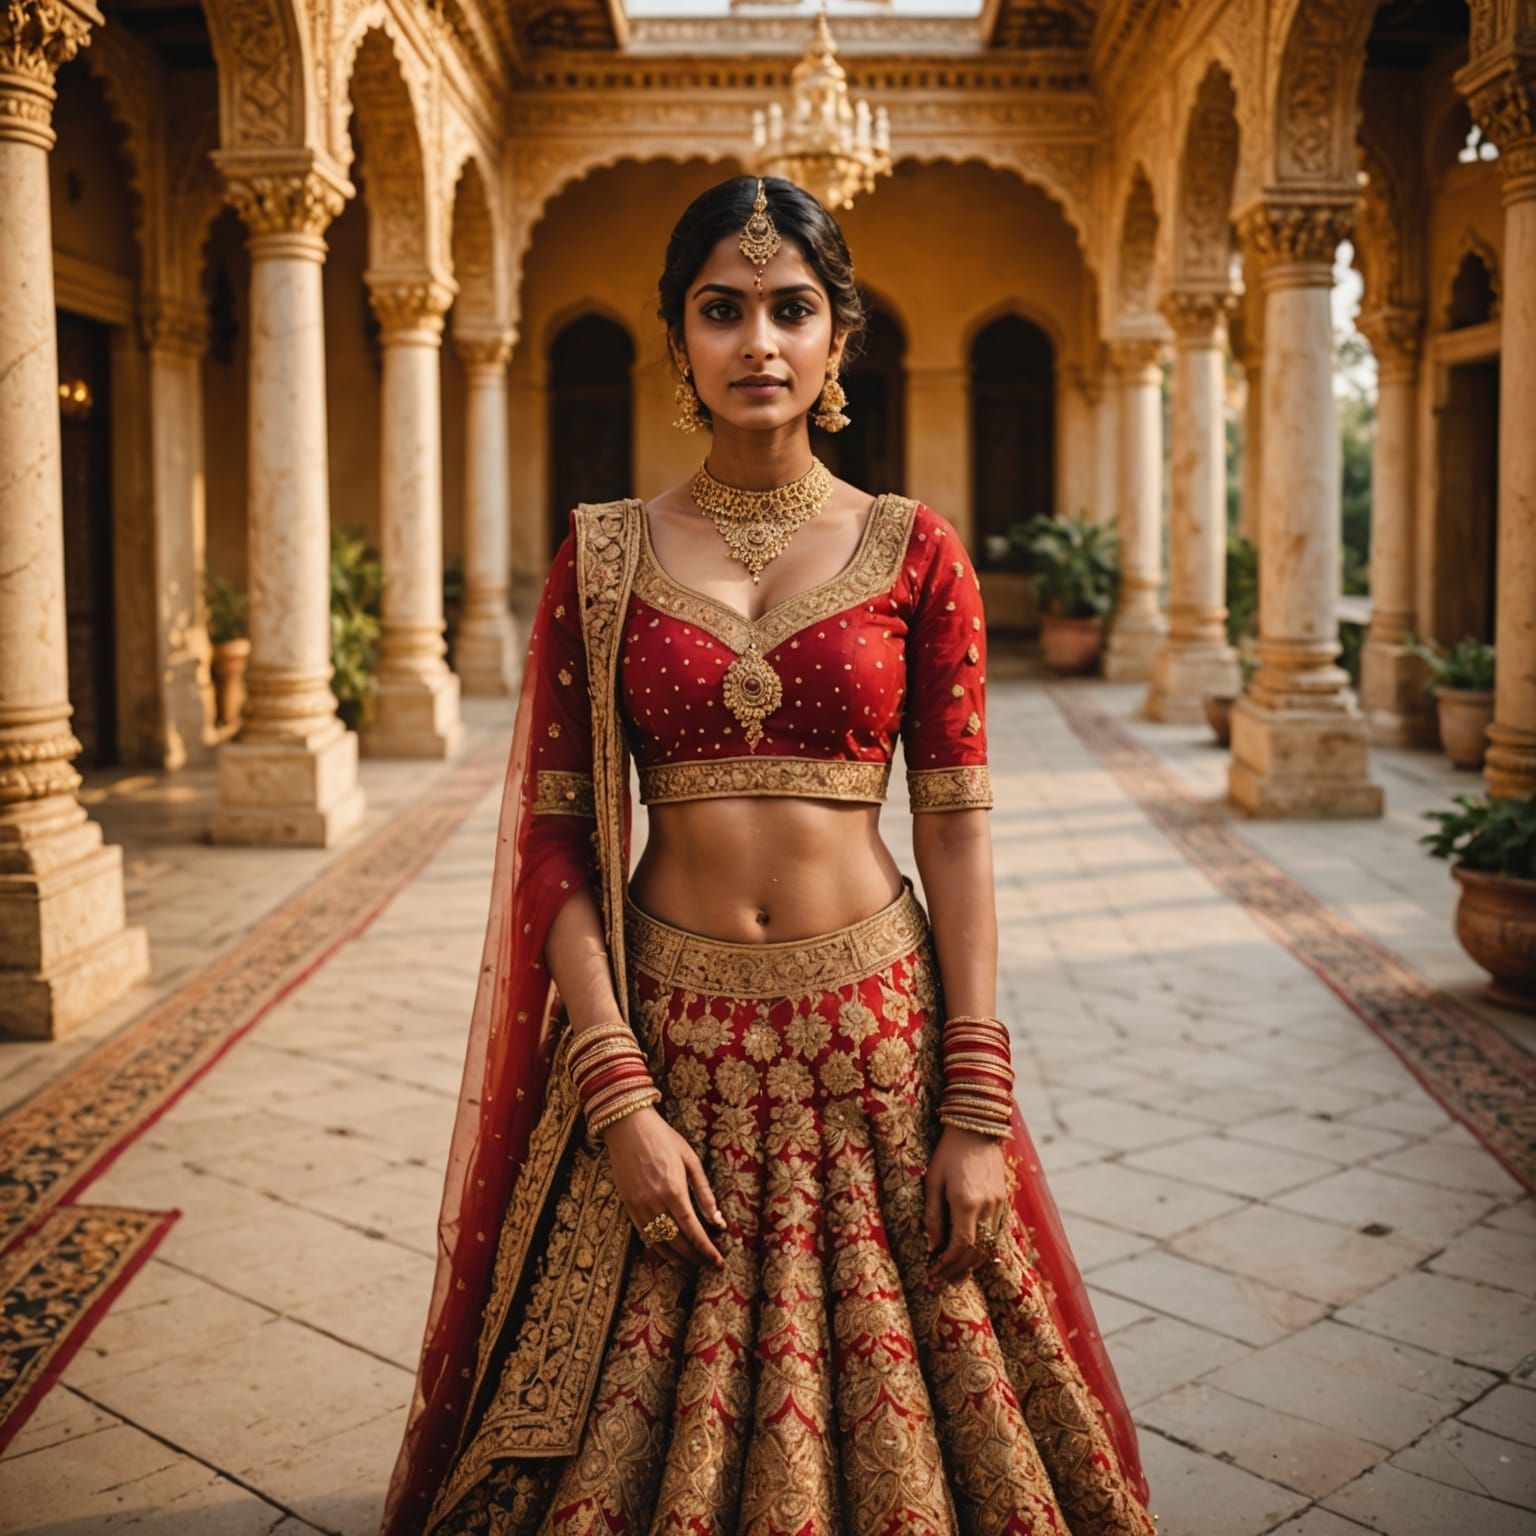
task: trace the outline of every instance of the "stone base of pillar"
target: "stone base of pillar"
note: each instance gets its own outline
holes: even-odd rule
[[[144,979],[150,970],[145,929],[125,926],[121,848],[102,845],[100,828],[85,821],[49,845],[27,849],[21,859],[36,868],[0,875],[0,1030],[23,1038],[52,1039],[64,1037]]]
[[[1228,795],[1235,804],[1252,815],[1267,818],[1371,818],[1383,814],[1383,789],[1369,778],[1369,738],[1365,719],[1354,707],[1333,710],[1277,709],[1260,705],[1245,695],[1233,706]]]
[[[515,691],[519,674],[517,638],[510,612],[500,612],[495,614],[466,616],[455,634],[454,663],[464,696],[507,696]]]
[[[1204,699],[1210,694],[1235,697],[1242,692],[1241,674],[1236,651],[1226,643],[1182,645],[1167,641],[1158,652],[1153,663],[1151,682],[1145,705],[1145,713],[1150,719],[1176,723],[1200,723],[1205,721]]]
[[[1110,681],[1146,681],[1151,677],[1154,661],[1165,639],[1167,626],[1161,619],[1137,615],[1114,618],[1105,646],[1101,666],[1102,677]]]
[[[1484,780],[1488,794],[1498,798],[1523,799],[1536,793],[1536,732],[1494,721],[1487,730],[1488,749],[1484,766]]]
[[[1421,660],[1410,653],[1402,643],[1372,641],[1368,638],[1362,650],[1361,663],[1360,705],[1368,724],[1372,741],[1379,745],[1401,747],[1432,746],[1436,735],[1428,696],[1424,690],[1425,669]]]
[[[309,740],[237,740],[224,744],[219,755],[220,803],[211,823],[214,843],[250,846],[328,847],[342,840],[362,823],[366,801],[357,780],[358,739],[338,721]]]
[[[460,710],[460,679],[446,667],[430,675],[410,674],[379,677],[375,723],[363,730],[361,748],[365,756],[381,758],[452,758],[462,746],[464,733]]]

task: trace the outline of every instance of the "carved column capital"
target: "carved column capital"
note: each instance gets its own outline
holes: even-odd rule
[[[1417,307],[1385,306],[1357,317],[1357,327],[1370,343],[1377,362],[1379,376],[1383,379],[1411,380],[1416,375],[1422,343],[1423,314]]]
[[[1458,73],[1456,82],[1466,97],[1469,111],[1485,138],[1497,147],[1505,203],[1536,197],[1536,55],[1510,53],[1495,63],[1476,61]]]
[[[190,358],[201,357],[208,345],[208,316],[202,308],[174,297],[156,295],[143,302],[138,315],[140,333],[145,349]]]
[[[381,326],[384,343],[412,340],[439,340],[443,330],[444,318],[454,299],[456,287],[450,282],[425,274],[396,277],[365,273],[371,306]]]
[[[1236,296],[1227,289],[1190,289],[1168,292],[1161,301],[1159,308],[1180,342],[1213,342],[1217,338],[1222,320],[1235,307]]]
[[[1338,244],[1351,236],[1354,227],[1356,198],[1350,197],[1300,197],[1271,194],[1248,206],[1235,222],[1245,256],[1256,257],[1265,286],[1287,286],[1297,284],[1331,286],[1333,265]]]
[[[81,752],[81,743],[67,728],[50,735],[37,735],[35,727],[18,727],[13,734],[10,730],[0,730],[0,807],[65,795],[73,796],[81,781],[71,762]]]
[[[30,143],[45,150],[52,148],[55,136],[51,125],[56,71],[89,44],[92,29],[103,21],[98,9],[82,0],[6,0],[0,7],[0,137]]]
[[[316,260],[324,260],[324,233],[354,191],[350,182],[309,154],[279,159],[235,151],[215,153],[214,158],[225,178],[226,197],[246,225],[252,255],[307,255]]]
[[[1111,366],[1124,382],[1146,382],[1146,376],[1158,373],[1167,346],[1161,339],[1153,337],[1122,337],[1109,339],[1106,344],[1107,357]]]
[[[509,328],[464,329],[456,325],[453,338],[455,349],[469,370],[504,370],[510,360],[514,344],[514,332]]]

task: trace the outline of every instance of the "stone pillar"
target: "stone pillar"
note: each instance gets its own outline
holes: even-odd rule
[[[1244,696],[1234,706],[1228,794],[1238,806],[1256,815],[1275,817],[1375,816],[1382,811],[1382,790],[1370,780],[1367,730],[1338,657],[1337,599],[1341,580],[1340,451],[1332,382],[1331,285],[1335,248],[1352,228],[1351,203],[1296,200],[1255,203],[1242,217],[1243,242],[1263,258],[1265,356],[1263,370],[1258,667]]]
[[[1112,370],[1107,367],[1097,376],[1093,400],[1094,468],[1094,494],[1091,512],[1092,520],[1101,525],[1108,525],[1114,521],[1118,509],[1119,416],[1118,405],[1119,393]]]
[[[140,320],[148,353],[155,552],[156,655],[159,694],[160,761],[170,769],[212,761],[211,728],[214,716],[210,645],[202,589],[206,565],[206,515],[201,360],[206,347],[206,319],[200,309],[166,298],[147,306]]]
[[[455,326],[455,344],[464,364],[466,377],[464,507],[465,563],[465,600],[455,640],[455,662],[465,694],[497,696],[509,694],[517,681],[519,655],[509,607],[510,551],[510,501],[506,367],[514,340],[510,331],[467,332]]]
[[[1234,696],[1242,690],[1236,652],[1227,640],[1225,587],[1227,539],[1223,352],[1220,322],[1231,301],[1226,292],[1192,291],[1169,294],[1162,309],[1176,335],[1173,389],[1169,568],[1169,632],[1155,657],[1145,713],[1157,720],[1195,722],[1203,719],[1206,694]]]
[[[1259,261],[1254,253],[1244,252],[1244,270],[1248,288],[1227,317],[1229,346],[1244,374],[1245,390],[1239,494],[1238,535],[1257,544],[1259,536],[1260,469],[1262,461],[1262,298]]]
[[[1371,344],[1377,362],[1378,398],[1372,472],[1370,584],[1372,604],[1371,619],[1362,654],[1360,700],[1375,741],[1393,745],[1421,744],[1427,737],[1423,666],[1405,647],[1414,627],[1416,436],[1416,387],[1422,317],[1417,310],[1390,307],[1359,318],[1359,328]]]
[[[1054,449],[1056,503],[1052,510],[1057,517],[1067,518],[1090,517],[1092,508],[1093,426],[1093,403],[1097,393],[1097,380],[1077,365],[1058,370],[1056,390],[1055,439]]]
[[[1150,676],[1152,661],[1167,629],[1160,605],[1162,566],[1162,454],[1161,357],[1165,343],[1155,339],[1127,339],[1110,342],[1110,353],[1118,384],[1118,541],[1121,570],[1117,605],[1106,644],[1102,669],[1105,678],[1116,681],[1145,680]]]
[[[63,1036],[145,977],[149,968],[145,930],[125,926],[121,849],[104,845],[100,827],[88,818],[75,793],[81,781],[70,762],[81,749],[69,726],[59,405],[48,165],[55,72],[86,44],[101,15],[88,6],[16,0],[0,16],[0,346],[0,546],[5,551],[0,582],[0,1029],[34,1039]]]
[[[382,328],[383,364],[381,415],[382,632],[375,722],[363,731],[365,753],[382,757],[451,757],[463,741],[458,680],[446,665],[442,592],[442,531],[440,377],[442,322],[453,295],[453,287],[433,279],[382,280],[369,274],[370,299]]]
[[[301,163],[250,168],[234,151],[217,156],[229,182],[229,197],[247,226],[251,269],[247,480],[250,656],[246,708],[239,736],[220,749],[220,799],[211,830],[218,843],[294,846],[330,846],[360,824],[365,805],[357,777],[357,739],[340,721],[331,687],[328,466],[322,290],[323,232],[342,207],[351,188],[304,156]]]
[[[1508,44],[1474,59],[1456,78],[1484,135],[1498,147],[1504,217],[1501,307],[1496,647],[1497,665],[1494,721],[1489,728],[1484,774],[1489,794],[1503,798],[1523,798],[1536,792],[1536,427],[1536,186],[1536,57]]]
[[[961,367],[913,365],[907,370],[907,486],[949,519],[973,553],[977,553],[968,455],[956,451],[955,445],[970,441],[969,371]]]

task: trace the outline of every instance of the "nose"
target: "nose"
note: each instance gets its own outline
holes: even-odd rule
[[[743,344],[743,357],[752,360],[760,360],[776,355],[777,351],[771,314],[767,305],[761,305],[754,309],[748,323]]]

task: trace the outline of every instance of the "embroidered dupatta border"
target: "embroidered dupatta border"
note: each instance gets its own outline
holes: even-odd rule
[[[569,1456],[576,1452],[598,1376],[606,1340],[621,1294],[634,1227],[614,1186],[603,1147],[586,1138],[565,1068],[569,1032],[556,1041],[547,1097],[502,1226],[476,1371],[453,1470],[438,1492],[426,1526],[429,1532],[492,1468],[496,1460]],[[618,639],[637,564],[639,524],[622,500],[576,508],[577,572],[592,718],[594,803],[604,928],[619,1007],[627,1020],[629,1006],[624,921],[626,877],[623,822],[629,764],[618,706]],[[535,1235],[547,1233],[539,1254],[564,1260],[547,1265],[544,1282],[533,1286],[518,1336],[504,1356],[498,1389],[472,1436],[468,1435],[474,1404],[480,1401],[515,1299],[524,1291]],[[559,1172],[568,1166],[571,1175],[559,1197]]]

